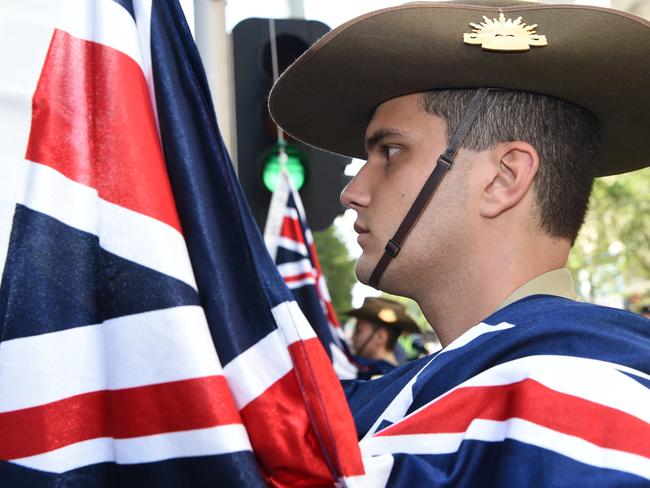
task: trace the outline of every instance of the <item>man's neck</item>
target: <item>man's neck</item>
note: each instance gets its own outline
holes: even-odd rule
[[[383,360],[395,365],[399,364],[398,363],[393,352],[383,348],[375,350],[371,355],[371,358],[375,360]]]
[[[546,253],[531,253],[527,256],[545,256],[545,260],[528,258],[525,262],[521,256],[505,253],[501,255],[502,259],[485,259],[464,267],[457,275],[443,283],[439,281],[427,288],[424,296],[414,297],[420,306],[426,318],[433,328],[444,347],[472,327],[496,311],[512,293],[528,282],[547,272],[561,268],[566,264],[566,257],[562,251],[553,255],[546,248]]]

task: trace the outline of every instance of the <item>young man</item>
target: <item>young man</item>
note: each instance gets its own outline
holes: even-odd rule
[[[357,265],[358,279],[388,292],[415,298],[445,348],[437,355],[406,365],[376,381],[345,384],[368,471],[378,475],[379,482],[402,486],[595,486],[647,486],[650,479],[650,331],[647,320],[631,313],[577,302],[565,263],[586,212],[593,177],[641,169],[650,163],[650,24],[641,18],[607,9],[570,5],[548,5],[499,0],[461,3],[415,3],[371,13],[343,25],[320,40],[283,75],[271,93],[270,108],[279,125],[296,138],[331,151],[368,159],[366,164],[341,195],[342,202],[359,213],[355,226],[363,253]]]
[[[377,297],[369,297],[364,300],[362,307],[345,312],[343,314],[357,318],[352,339],[352,346],[356,361],[359,363],[358,379],[370,379],[379,375],[383,375],[395,369],[398,365],[398,361],[395,355],[395,350],[399,336],[403,333],[419,333],[420,331],[416,323],[407,313],[404,305],[393,300]]]

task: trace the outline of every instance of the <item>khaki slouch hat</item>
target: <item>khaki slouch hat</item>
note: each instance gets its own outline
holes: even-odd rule
[[[285,131],[303,142],[332,152],[365,159],[364,132],[376,106],[388,100],[402,95],[430,90],[485,87],[537,93],[569,101],[588,110],[599,119],[602,141],[599,158],[595,161],[597,177],[641,169],[650,163],[650,21],[616,10],[588,6],[539,4],[513,1],[484,1],[413,3],[372,12],[352,20],[330,32],[318,41],[284,72],[272,90],[269,103],[272,116]]]

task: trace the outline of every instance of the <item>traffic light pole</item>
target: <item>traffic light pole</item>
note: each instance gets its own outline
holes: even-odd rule
[[[214,104],[220,129],[225,143],[237,170],[236,153],[237,145],[236,140],[234,80],[233,73],[232,46],[231,36],[227,33],[225,25],[225,16],[226,0],[194,0],[195,24],[195,39],[203,62]]]
[[[268,113],[267,102],[268,94],[275,78],[313,43],[330,29],[322,22],[299,19],[278,19],[248,18],[237,24],[232,31],[238,141],[238,151],[239,179],[253,213],[261,229],[267,216],[273,184],[284,162],[293,181],[301,196],[312,230],[321,230],[330,225],[335,217],[343,211],[338,196],[348,180],[343,172],[350,158],[322,151],[301,142],[281,132]],[[300,96],[296,93],[296,103],[302,103]]]
[[[303,19],[305,18],[304,7],[304,0],[287,0],[287,2],[289,13],[289,18]]]

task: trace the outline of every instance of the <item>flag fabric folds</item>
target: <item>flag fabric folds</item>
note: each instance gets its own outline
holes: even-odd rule
[[[647,320],[627,313],[548,296],[532,296],[503,308],[459,337],[435,356],[412,362],[372,382],[345,382],[353,421],[332,363],[268,254],[239,187],[219,133],[200,59],[177,1],[136,0],[29,0],[0,3],[0,60],[6,69],[0,82],[0,267],[0,486],[30,486],[433,486],[605,485],[645,486],[650,478],[650,371]],[[298,218],[301,204],[287,195],[281,221],[303,233],[283,236],[284,253],[305,245],[298,261],[310,256],[311,237]],[[317,264],[302,279],[321,280]]]
[[[354,427],[339,383],[325,353],[268,256],[243,197],[218,130],[199,56],[178,3],[137,0],[62,0],[39,4],[4,5],[2,18],[16,39],[0,51],[16,68],[2,88],[3,122],[13,139],[0,157],[6,183],[0,186],[0,244],[4,265],[0,295],[0,476],[3,486],[93,485],[289,486],[354,481],[364,473]]]
[[[286,171],[282,170],[275,190],[272,197],[265,228],[264,237],[269,254],[274,259],[280,273],[302,311],[329,354],[338,377],[342,379],[356,379],[357,368],[351,360],[343,332],[332,304],[325,278],[322,272],[312,233],[307,221],[307,217],[298,192],[294,188]]]
[[[370,459],[384,459],[387,486],[568,486],[646,487],[650,480],[650,355],[649,321],[635,314],[548,295],[533,295],[506,306],[467,331],[433,357],[418,359],[373,382],[351,382],[346,388],[361,439],[360,444],[367,467]]]

